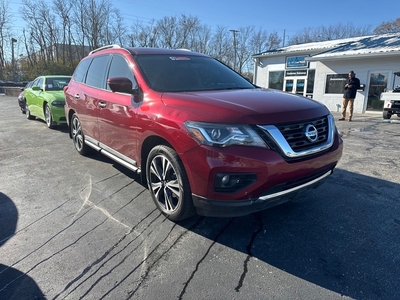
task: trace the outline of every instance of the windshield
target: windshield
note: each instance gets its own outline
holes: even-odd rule
[[[135,57],[148,85],[154,90],[161,92],[179,92],[200,91],[215,90],[238,89],[251,89],[256,88],[250,82],[223,64],[213,58],[188,55],[170,56],[172,55],[143,55]]]
[[[65,86],[67,86],[70,80],[70,77],[53,77],[49,78],[46,78],[45,81],[45,90],[48,91],[62,91]]]

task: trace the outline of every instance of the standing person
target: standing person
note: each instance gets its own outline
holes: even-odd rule
[[[359,79],[354,76],[357,75],[353,72],[355,71],[350,71],[348,75],[348,78],[345,85],[345,90],[343,95],[342,108],[341,117],[338,121],[344,121],[346,117],[346,111],[348,105],[349,107],[349,121],[352,121],[353,110],[354,106],[354,101],[357,91],[360,87],[360,83]]]

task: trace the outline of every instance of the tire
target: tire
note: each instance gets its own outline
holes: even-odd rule
[[[70,124],[70,132],[75,148],[79,154],[86,156],[94,151],[94,150],[87,145],[85,143],[85,139],[80,121],[76,114],[73,114]]]
[[[44,110],[45,119],[47,126],[49,129],[53,129],[54,128],[54,124],[50,108],[48,104],[46,104]]]
[[[146,164],[146,174],[147,184],[153,200],[160,211],[169,219],[173,221],[181,221],[195,215],[195,208],[193,204],[189,182],[184,167],[177,154],[172,148],[164,145],[158,145],[151,150],[148,156]]]
[[[36,118],[32,115],[30,113],[29,107],[26,105],[25,111],[26,117],[28,120],[32,120]]]
[[[391,118],[391,114],[387,111],[383,111],[383,119],[390,119]]]

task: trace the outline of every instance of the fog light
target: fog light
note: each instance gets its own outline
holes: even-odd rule
[[[257,175],[253,173],[219,173],[215,175],[214,186],[214,191],[220,193],[233,193],[245,188],[257,181]]]
[[[226,176],[223,176],[221,181],[223,185],[225,185],[229,183],[230,177],[229,175],[224,175]]]

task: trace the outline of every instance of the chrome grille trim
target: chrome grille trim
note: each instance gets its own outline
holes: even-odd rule
[[[290,145],[288,141],[284,136],[277,126],[271,125],[258,125],[258,127],[265,131],[267,134],[275,143],[280,149],[284,155],[290,158],[299,158],[321,152],[329,148],[333,145],[333,140],[335,128],[334,120],[332,115],[329,115],[326,117],[327,121],[327,136],[325,140],[322,144],[317,141],[319,145],[309,147],[309,148],[299,151],[295,151]],[[300,124],[312,124],[313,120],[307,122],[297,122]]]

